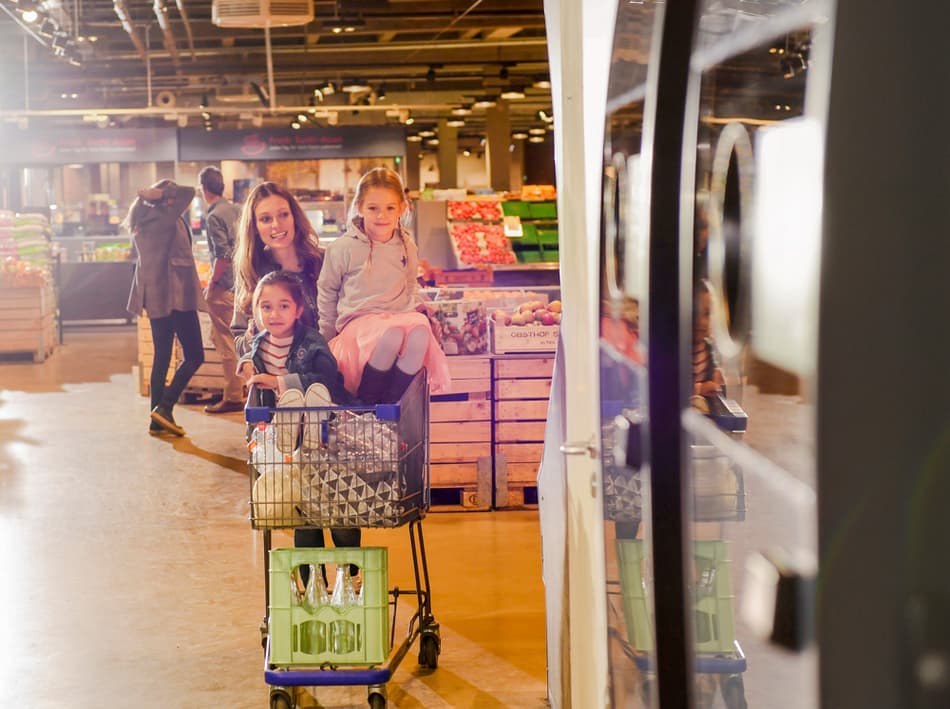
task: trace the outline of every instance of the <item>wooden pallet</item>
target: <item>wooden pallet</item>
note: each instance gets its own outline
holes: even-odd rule
[[[4,332],[0,340],[0,353],[15,355],[30,355],[35,363],[43,362],[54,351],[57,340],[55,295],[50,286],[25,286],[9,287],[0,287],[0,331]]]
[[[491,387],[491,361],[486,356],[454,356],[448,358],[452,381],[451,393],[432,396],[430,400],[430,487],[434,490],[456,490],[460,501],[447,506],[456,509],[489,509],[491,502],[492,476],[492,432],[490,391]],[[433,509],[446,509],[441,504]]]
[[[476,487],[443,487],[430,490],[432,499],[429,511],[433,513],[442,512],[481,512],[490,510],[490,505]]]
[[[553,364],[553,356],[527,357],[497,358],[494,363],[493,401],[494,417],[494,507],[501,509],[533,507],[537,498],[536,481],[542,455]]]

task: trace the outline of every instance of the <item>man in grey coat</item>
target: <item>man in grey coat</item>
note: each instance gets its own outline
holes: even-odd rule
[[[242,410],[244,405],[244,384],[237,372],[237,357],[230,328],[234,307],[232,259],[236,237],[235,226],[239,217],[239,209],[223,197],[224,187],[223,175],[217,167],[207,166],[199,174],[200,194],[208,205],[207,226],[207,237],[211,260],[211,271],[205,293],[212,326],[211,339],[221,357],[224,377],[223,397],[220,402],[204,407],[207,413],[215,414]]]

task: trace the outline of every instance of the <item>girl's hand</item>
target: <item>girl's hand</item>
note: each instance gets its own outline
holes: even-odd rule
[[[697,394],[703,396],[711,396],[720,392],[721,388],[717,381],[711,380],[697,384]]]
[[[248,385],[256,385],[261,388],[265,389],[276,390],[278,387],[278,381],[276,376],[274,375],[263,373],[255,374],[248,380]]]
[[[241,365],[240,370],[240,374],[247,384],[251,379],[256,373],[253,363],[249,361],[244,361]]]
[[[245,342],[249,344],[257,334],[257,330],[255,318],[251,317],[248,323],[247,329],[245,335]]]

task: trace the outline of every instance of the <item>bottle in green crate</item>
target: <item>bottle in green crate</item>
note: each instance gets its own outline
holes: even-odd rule
[[[342,618],[330,622],[330,648],[333,653],[344,654],[353,652],[360,647],[360,627],[352,622]],[[337,567],[337,575],[330,604],[341,613],[345,613],[348,609],[358,605],[358,601],[353,584],[352,578],[348,572],[348,565],[342,564]]]
[[[322,571],[319,565],[311,564],[309,567],[309,576],[305,596],[306,603],[312,612],[318,608],[330,604],[330,597],[324,580]]]

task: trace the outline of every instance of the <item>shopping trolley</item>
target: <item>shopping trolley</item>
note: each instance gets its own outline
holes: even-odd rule
[[[641,672],[641,692],[648,707],[655,675],[653,660],[654,643],[649,601],[646,592],[651,565],[642,539],[635,538],[641,520],[643,496],[640,466],[636,461],[639,433],[630,427],[637,427],[638,415],[618,402],[604,401],[602,427],[605,518],[615,522],[618,530],[616,543],[619,574],[619,585],[627,636],[618,639],[624,652]],[[746,658],[735,635],[733,596],[728,542],[718,538],[693,541],[693,607],[696,665],[696,673],[718,680],[718,688],[728,709],[746,709],[743,675],[747,668]],[[693,520],[697,522],[724,522],[745,520],[746,496],[741,469],[711,445],[691,444],[690,449],[693,474]],[[715,402],[709,416],[722,429],[739,436],[746,428],[747,416],[735,402]]]
[[[270,687],[271,709],[293,709],[296,705],[295,687],[367,685],[369,706],[374,709],[387,706],[385,686],[415,640],[419,638],[418,664],[435,670],[441,649],[440,628],[433,615],[422,523],[430,502],[428,447],[429,426],[427,377],[424,370],[417,375],[397,403],[372,406],[269,407],[260,405],[260,392],[252,391],[245,411],[248,428],[252,526],[263,532],[266,614],[260,630],[265,654],[264,680]],[[271,532],[279,528],[391,528],[408,526],[415,589],[388,588],[388,548],[382,547],[271,549]],[[414,596],[416,604],[401,644],[394,648],[398,601],[402,595]],[[329,564],[338,565],[337,582],[332,595],[320,583]],[[347,565],[357,565],[363,574],[359,595],[348,576]]]

